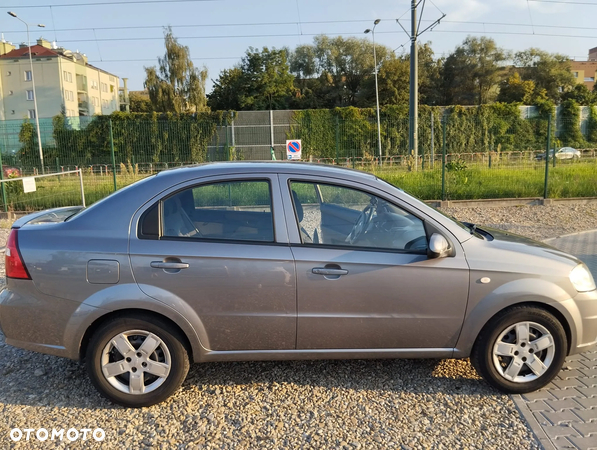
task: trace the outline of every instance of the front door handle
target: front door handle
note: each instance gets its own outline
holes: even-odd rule
[[[315,274],[320,275],[335,276],[346,275],[349,273],[348,270],[343,269],[327,268],[317,268],[317,267],[312,269],[312,273]]]
[[[179,269],[177,270],[189,268],[189,264],[188,263],[178,262],[169,262],[157,261],[153,261],[149,264],[152,268],[161,269]]]

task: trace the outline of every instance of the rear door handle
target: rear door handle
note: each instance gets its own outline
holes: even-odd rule
[[[321,268],[313,268],[312,271],[313,274],[322,275],[328,275],[335,276],[346,275],[349,273],[348,270],[343,269]]]
[[[152,268],[161,269],[184,269],[189,268],[189,264],[188,263],[178,262],[169,262],[157,261],[153,261],[149,264]]]

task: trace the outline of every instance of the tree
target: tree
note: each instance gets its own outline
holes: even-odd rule
[[[509,57],[508,53],[497,45],[493,39],[485,37],[478,38],[469,36],[446,59],[443,69],[442,86],[444,104],[480,105],[491,102],[495,96],[497,86],[505,75],[503,66]]]
[[[514,57],[514,64],[521,76],[522,80],[530,80],[534,82],[537,89],[544,89],[548,98],[557,103],[561,100],[561,93],[572,90],[575,85],[575,80],[570,69],[570,64],[566,56],[558,54],[553,54],[534,48],[516,53]]]
[[[597,95],[595,91],[591,92],[584,84],[576,84],[572,90],[562,94],[562,100],[574,100],[577,104],[582,106],[586,106],[594,104],[597,100]]]
[[[165,46],[166,50],[163,58],[158,58],[158,69],[154,66],[145,69],[146,75],[145,87],[148,91],[152,107],[156,112],[189,113],[199,112],[207,110],[207,103],[205,93],[205,84],[207,77],[207,71],[206,67],[200,70],[194,67],[190,57],[189,47],[179,44],[169,26],[164,33]]]
[[[409,80],[410,76],[409,71],[409,62],[403,58],[388,58],[382,62],[378,74],[378,81],[379,101],[381,106],[388,105],[392,105],[407,104],[409,100]],[[376,105],[375,96],[375,82],[374,77],[370,77],[363,81],[362,89],[359,96],[359,106],[364,107],[372,107]]]
[[[214,81],[214,88],[209,97],[208,103],[213,109],[230,110],[248,110],[281,109],[287,108],[290,100],[295,91],[293,83],[294,77],[289,71],[286,49],[269,49],[265,47],[260,51],[251,47],[246,52],[239,65],[231,69],[222,71],[218,79]]]
[[[531,80],[523,81],[518,72],[515,71],[507,80],[503,80],[500,84],[500,90],[497,99],[498,101],[506,103],[519,102],[529,106],[534,103],[535,92],[536,88],[534,82]]]
[[[316,36],[312,45],[300,45],[290,56],[290,68],[296,79],[296,86],[299,90],[298,108],[305,107],[331,108],[339,106],[352,106],[361,105],[370,106],[375,103],[375,94],[371,95],[370,86],[368,95],[363,95],[364,84],[373,80],[374,64],[372,40],[364,38],[349,38],[339,37],[331,38],[324,35]],[[380,72],[385,60],[393,57],[391,51],[383,45],[376,44],[377,61]]]
[[[25,119],[21,126],[18,137],[20,143],[22,144],[19,153],[19,157],[22,162],[28,165],[40,164],[39,154],[36,150],[38,149],[37,136],[35,126],[27,119]]]
[[[149,113],[153,111],[152,104],[150,98],[137,92],[130,92],[129,94],[130,112],[141,113]]]

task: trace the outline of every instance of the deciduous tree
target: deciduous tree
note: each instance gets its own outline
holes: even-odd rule
[[[163,58],[158,58],[158,67],[145,67],[146,75],[145,87],[148,91],[153,110],[159,112],[183,113],[192,112],[200,112],[208,109],[205,93],[205,84],[207,77],[207,68],[199,69],[195,68],[190,56],[189,48],[178,43],[169,26],[164,33],[164,38],[166,51]]]
[[[214,89],[209,96],[209,104],[213,109],[230,110],[248,110],[281,109],[287,108],[290,100],[294,93],[293,76],[289,71],[286,49],[269,49],[265,47],[260,51],[251,47],[247,51],[240,64],[231,69],[222,71],[219,77],[214,83]]]
[[[566,56],[559,54],[552,54],[535,48],[531,48],[524,51],[518,52],[514,55],[514,64],[521,76],[522,80],[529,80],[533,81],[537,89],[545,89],[546,94],[549,99],[557,103],[561,100],[562,93],[572,90],[575,85],[575,80],[571,72],[569,60]]]
[[[504,66],[509,57],[508,52],[498,46],[493,39],[485,37],[480,38],[469,36],[446,59],[443,69],[443,83],[444,105],[455,104],[468,105],[488,103],[494,99],[497,92],[497,86],[505,75]]]

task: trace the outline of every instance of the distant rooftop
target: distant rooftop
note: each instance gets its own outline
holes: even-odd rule
[[[34,57],[39,57],[60,56],[57,52],[51,49],[45,47],[41,45],[33,45],[31,48],[33,58]],[[25,46],[23,47],[17,48],[3,55],[0,55],[0,58],[4,58],[8,59],[10,58],[29,57],[29,47]]]

